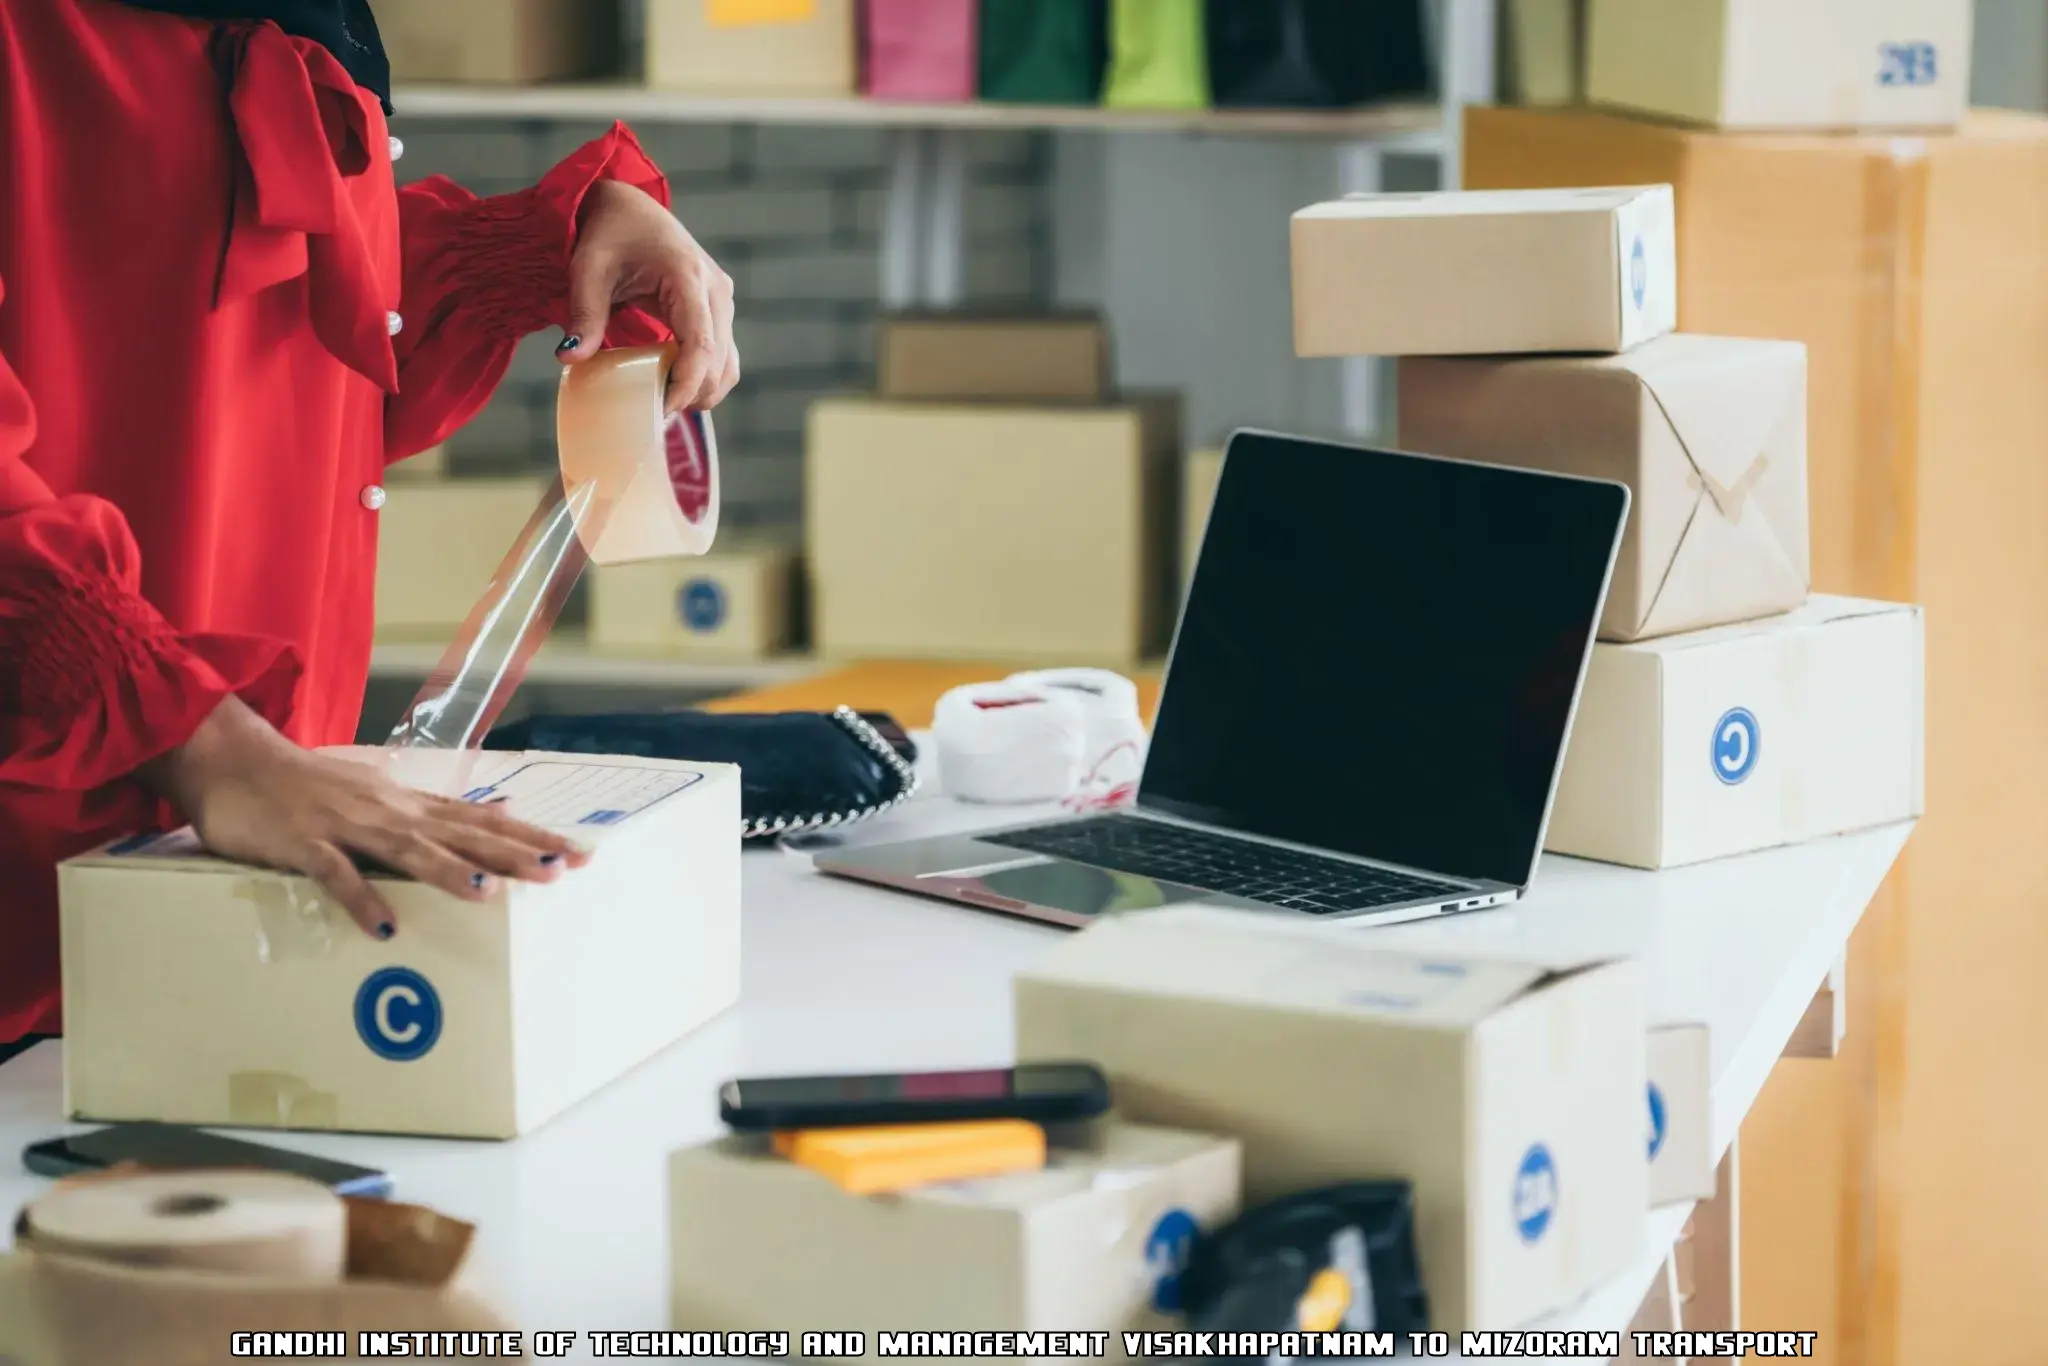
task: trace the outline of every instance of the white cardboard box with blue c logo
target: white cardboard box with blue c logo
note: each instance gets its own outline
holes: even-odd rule
[[[1920,608],[1898,604],[1817,595],[1799,610],[1761,620],[1629,644],[1599,644],[1591,660],[1545,842],[1551,851],[1655,870],[1918,818],[1924,811],[1923,623]]]
[[[1243,1144],[1247,1204],[1346,1180],[1406,1178],[1415,1188],[1418,1240],[1435,1328],[1450,1332],[1509,1329],[1562,1306],[1643,1258],[1649,1163],[1645,1160],[1646,1032],[1641,971],[1632,961],[1589,961],[1565,967],[1376,950],[1328,926],[1280,931],[1233,913],[1169,910],[1107,920],[1062,944],[1015,982],[1016,1040],[1021,1061],[1089,1057],[1109,1074],[1119,1113],[1132,1120],[1235,1135]]]
[[[1240,1198],[1240,1145],[1228,1138],[1108,1121],[1056,1133],[1045,1170],[929,1187],[886,1198],[850,1196],[825,1177],[774,1155],[764,1143],[737,1135],[676,1152],[669,1169],[673,1326],[709,1332],[789,1329],[795,1347],[805,1331],[869,1333],[869,1354],[883,1331],[1084,1331],[1109,1333],[1109,1361],[1125,1358],[1120,1332],[1171,1329],[1181,1272],[1197,1231],[1214,1231],[1238,1213]]]
[[[1710,1037],[1707,1026],[1698,1024],[1663,1024],[1650,1029],[1647,1042],[1646,1144],[1649,1161],[1649,1200],[1652,1208],[1679,1202],[1711,1199],[1717,1192],[1717,1165],[1712,1134]]]
[[[596,858],[552,884],[508,884],[478,905],[396,876],[375,878],[399,921],[396,938],[380,943],[354,926],[307,881],[207,856],[189,833],[123,842],[60,866],[67,1112],[77,1118],[498,1138],[529,1132],[719,1014],[737,999],[740,983],[738,769],[633,758],[435,751],[341,750],[416,787],[490,803],[594,846]]]

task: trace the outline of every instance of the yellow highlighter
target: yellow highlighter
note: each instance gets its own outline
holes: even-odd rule
[[[893,1194],[931,1184],[1042,1169],[1046,1159],[1046,1138],[1040,1126],[1019,1119],[898,1126],[862,1127],[777,1132],[773,1141],[777,1154],[821,1174],[852,1195]]]

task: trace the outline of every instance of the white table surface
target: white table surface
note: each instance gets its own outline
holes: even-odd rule
[[[398,1196],[480,1224],[486,1265],[526,1331],[668,1329],[666,1154],[719,1133],[714,1088],[730,1076],[982,1066],[1011,1058],[1010,978],[1061,939],[1064,931],[822,877],[797,856],[775,850],[748,853],[744,877],[744,988],[737,1008],[532,1135],[508,1144],[303,1134],[257,1136],[262,1140],[390,1170]],[[1646,962],[1655,1018],[1708,1023],[1711,1031],[1715,1156],[1725,1152],[1804,1011],[1911,832],[1903,825],[1656,875],[1547,856],[1531,897],[1511,908],[1359,933],[1385,945],[1473,950],[1547,962],[1624,954]],[[43,1044],[0,1068],[0,1246],[10,1242],[11,1214],[45,1186],[13,1157],[31,1142],[83,1128],[61,1120],[60,1043]],[[1652,1213],[1642,1266],[1537,1327],[1620,1331],[1628,1324],[1691,1209],[1675,1205]],[[935,798],[912,802],[874,831],[930,834],[1016,820],[1018,813],[969,808]]]

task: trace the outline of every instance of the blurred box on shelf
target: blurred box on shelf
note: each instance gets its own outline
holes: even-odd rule
[[[859,52],[855,0],[650,0],[646,0],[645,25],[646,84],[655,88],[722,96],[855,97],[858,92]]]
[[[1717,1165],[1712,1136],[1710,1034],[1705,1024],[1668,1024],[1651,1028],[1647,1042],[1649,1202],[1653,1208],[1680,1202],[1713,1199],[1717,1189]]]
[[[1676,259],[1671,191],[1665,185],[1511,193],[1451,192],[1352,196],[1299,210],[1291,223],[1294,330],[1297,355],[1310,357],[1583,352],[1618,353],[1673,330],[1676,316]]]
[[[1740,134],[1662,125],[1594,112],[1475,108],[1467,108],[1464,175],[1470,186],[1516,188],[1651,179],[1673,183],[1683,249],[1679,280],[1680,323],[1690,332],[1798,340],[1808,347],[1808,455],[1813,583],[1823,591],[1910,597],[1916,581],[1893,570],[1912,543],[1931,472],[1950,470],[1958,487],[1998,478],[1991,470],[2036,467],[2040,445],[2039,375],[2048,370],[2048,276],[2039,267],[2048,216],[2048,119],[1979,110],[1953,135],[1930,138]]]
[[[1632,489],[1631,511],[1600,628],[1601,639],[1628,641],[1741,621],[1789,610],[1805,602],[1810,586],[1805,445],[1806,351],[1799,343],[1672,334],[1617,357],[1545,357],[1490,359],[1403,359],[1398,367],[1400,445],[1414,451],[1618,481]]]
[[[795,545],[776,539],[721,538],[716,548],[705,556],[592,568],[589,595],[589,642],[596,650],[732,658],[760,658],[780,653],[794,644]]]
[[[1760,130],[1938,129],[1955,126],[1968,109],[1974,0],[1588,0],[1586,87],[1588,101],[1701,124]]]
[[[1111,1360],[1124,1359],[1122,1332],[1170,1329],[1171,1281],[1193,1236],[1226,1224],[1239,1211],[1240,1157],[1235,1140],[1109,1121],[1055,1134],[1044,1170],[928,1187],[885,1199],[850,1196],[823,1176],[775,1156],[764,1140],[735,1135],[673,1154],[669,1170],[673,1327],[690,1331],[756,1331],[766,1323],[791,1332],[794,1349],[806,1333],[969,1332],[1105,1332]]]
[[[376,25],[390,59],[393,80],[402,83],[521,84],[612,75],[619,71],[621,52],[618,0],[378,0],[375,11]]]
[[[1649,869],[1678,866],[1916,818],[1924,812],[1923,617],[1916,606],[1817,595],[1804,607],[1783,616],[1643,642],[1596,645],[1578,708],[1546,841],[1550,851]]]
[[[1510,1328],[1563,1305],[1641,1260],[1647,1199],[1645,1019],[1640,969],[1627,960],[1548,967],[1463,956],[1378,951],[1330,929],[1294,930],[1237,913],[1169,910],[1103,921],[1055,948],[1015,982],[1017,1056],[1026,1061],[1088,1057],[1107,1073],[1122,1117],[1240,1137],[1247,1204],[1347,1180],[1402,1178],[1412,1182],[1432,1327],[1448,1332]]]
[[[446,444],[434,446],[387,466],[387,482],[435,482],[449,477]]]
[[[1079,313],[1058,315],[899,314],[879,323],[878,389],[884,399],[907,400],[1103,403],[1112,395],[1110,336],[1100,315]]]
[[[868,98],[907,102],[956,103],[974,100],[978,83],[980,0],[863,0],[858,11],[861,23],[862,91]]]
[[[223,861],[204,852],[190,833],[137,837],[59,866],[67,1114],[82,1119],[504,1139],[529,1132],[728,1008],[740,992],[739,770],[730,766],[538,753],[358,749],[333,752],[427,791],[479,801],[504,800],[510,813],[593,845],[598,856],[550,884],[499,883],[480,904],[392,874],[369,875],[396,915],[397,937],[384,943],[357,926],[308,879]]]
[[[444,635],[462,625],[530,520],[548,487],[546,478],[456,478],[434,482],[395,481],[389,488],[380,517],[375,627],[380,635],[399,638]]]
[[[1578,102],[1583,94],[1586,0],[1501,0],[1499,11],[1501,28],[1498,42],[1503,103],[1525,105],[1566,105]]]
[[[1194,452],[1187,457],[1183,490],[1183,521],[1181,545],[1180,575],[1184,585],[1192,580],[1222,467],[1224,453],[1220,450]]]
[[[825,399],[811,409],[806,464],[807,557],[814,646],[826,658],[961,659],[1129,666],[1157,656],[1171,631],[1178,464],[1179,400],[1161,397],[1098,408],[911,404],[862,399]]]

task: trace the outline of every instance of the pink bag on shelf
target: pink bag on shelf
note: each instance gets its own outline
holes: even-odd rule
[[[862,7],[865,45],[864,92],[872,98],[914,102],[964,102],[975,98],[977,81],[979,0],[866,0]]]

